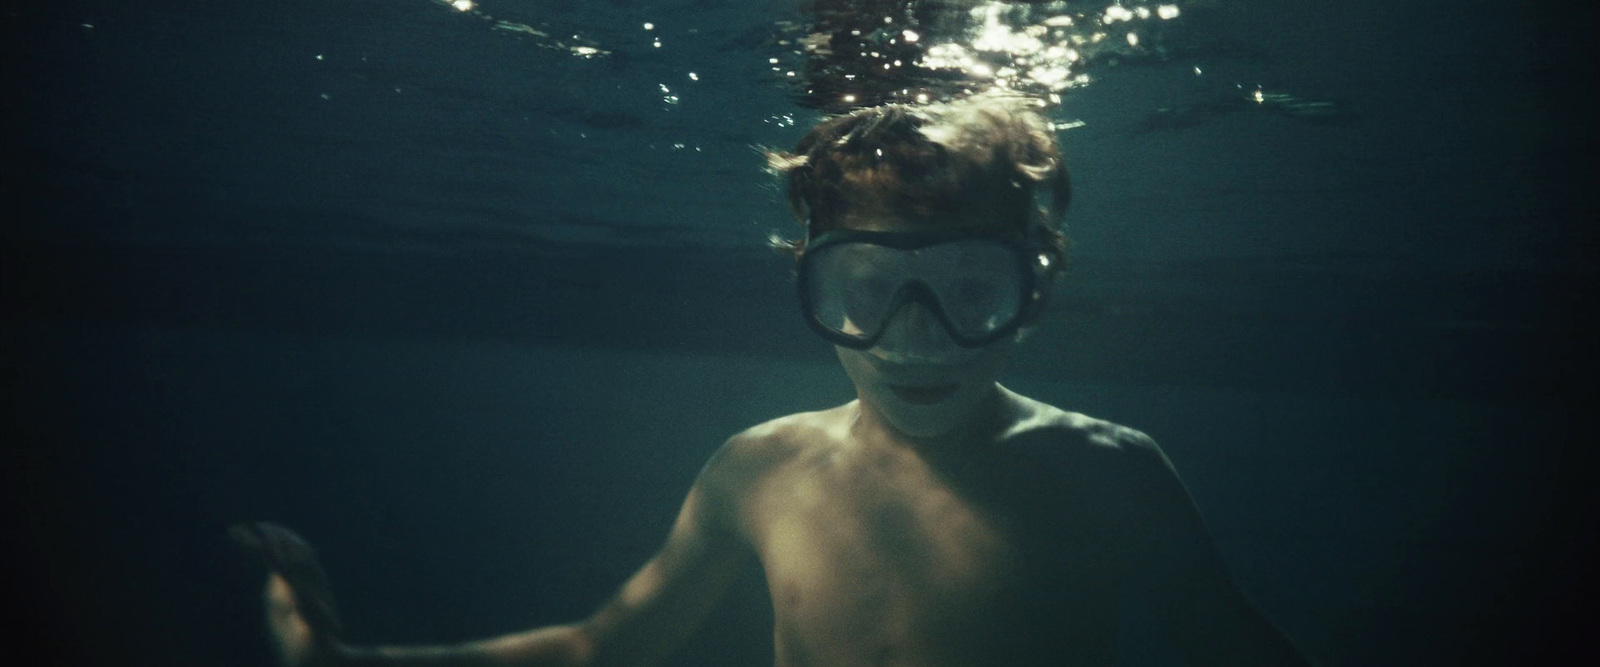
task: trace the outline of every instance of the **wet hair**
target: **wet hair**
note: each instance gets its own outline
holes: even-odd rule
[[[806,229],[805,239],[774,241],[774,246],[799,256],[810,238],[839,227],[849,210],[879,207],[893,214],[913,218],[929,218],[947,213],[993,215],[1013,221],[1019,232],[1063,257],[1069,241],[1057,227],[1071,199],[1070,180],[1051,126],[1024,98],[981,95],[954,102],[925,105],[889,105],[860,109],[823,121],[802,138],[792,153],[766,150],[770,170],[784,178],[791,210]],[[1040,194],[1049,200],[1048,208],[1039,205]]]

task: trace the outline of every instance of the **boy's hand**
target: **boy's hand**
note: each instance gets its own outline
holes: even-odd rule
[[[243,548],[261,558],[269,571],[264,594],[268,628],[282,663],[287,667],[318,667],[334,664],[343,647],[339,642],[340,628],[328,587],[327,578],[310,544],[288,529],[272,523],[237,524],[228,530],[230,537]]]

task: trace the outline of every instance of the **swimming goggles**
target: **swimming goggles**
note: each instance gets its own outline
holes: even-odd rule
[[[933,315],[959,347],[983,347],[1016,331],[1034,316],[1042,296],[1039,288],[1050,265],[1051,255],[1013,235],[979,234],[963,230],[924,232],[885,232],[840,230],[824,233],[808,243],[798,266],[799,298],[806,321],[821,336],[838,345],[856,349],[870,349],[881,339],[896,313],[909,302],[917,302]]]

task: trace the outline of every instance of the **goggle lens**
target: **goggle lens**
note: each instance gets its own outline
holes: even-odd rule
[[[808,252],[803,269],[802,285],[809,318],[833,338],[847,342],[868,343],[880,336],[892,317],[909,301],[918,301],[934,313],[959,344],[968,345],[987,343],[998,331],[1014,326],[1023,316],[1029,296],[1029,272],[1019,248],[993,239],[968,238],[913,248],[898,248],[867,242],[833,243]]]

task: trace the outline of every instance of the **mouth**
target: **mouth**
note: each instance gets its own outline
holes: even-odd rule
[[[944,401],[954,394],[959,387],[957,383],[941,384],[924,386],[902,385],[890,385],[891,391],[899,398],[908,403],[916,405],[931,405]]]

